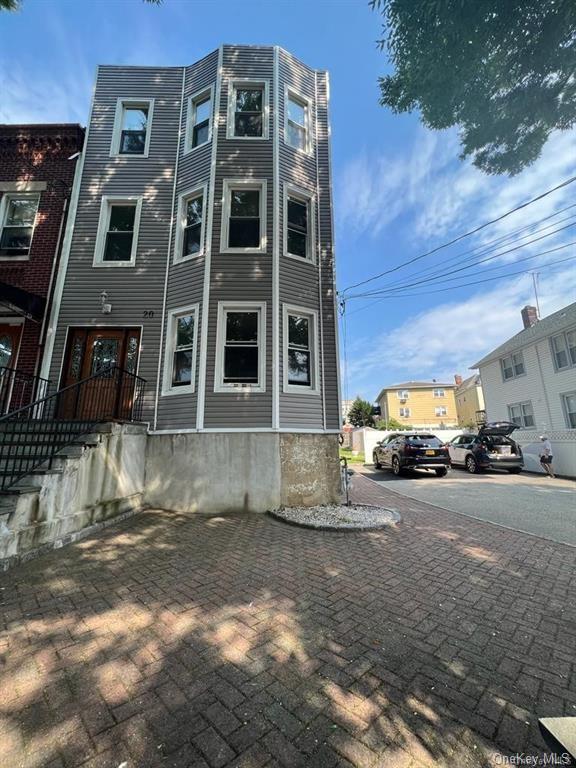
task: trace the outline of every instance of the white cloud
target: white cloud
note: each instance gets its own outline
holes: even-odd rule
[[[520,310],[525,304],[534,302],[532,280],[529,274],[484,290],[479,290],[463,301],[443,303],[429,310],[419,311],[417,299],[404,299],[403,310],[411,309],[410,317],[397,327],[372,337],[356,339],[348,350],[348,381],[350,391],[358,391],[371,400],[382,387],[400,380],[437,378],[450,381],[454,373],[466,375],[470,366],[491,350],[522,329]],[[539,288],[539,297],[542,315],[546,316],[573,301],[576,294],[576,270],[570,265],[555,271],[542,271]]]

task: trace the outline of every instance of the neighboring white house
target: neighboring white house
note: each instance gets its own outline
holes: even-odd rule
[[[544,430],[576,429],[576,302],[539,321],[535,309],[527,306],[522,311],[525,328],[472,366],[479,369],[482,383],[488,421],[507,420],[517,423],[520,428]]]
[[[525,328],[472,366],[479,369],[485,400],[487,421],[506,420],[514,422],[519,426],[513,437],[522,445],[526,467],[529,471],[541,471],[538,460],[539,435],[546,432],[552,442],[555,468],[559,474],[576,476],[576,302],[539,321],[535,307],[524,307],[521,313]]]

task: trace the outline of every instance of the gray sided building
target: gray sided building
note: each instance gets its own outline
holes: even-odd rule
[[[313,70],[279,47],[224,46],[189,67],[99,66],[85,146],[78,172],[42,372],[61,387],[72,384],[113,363],[146,379],[142,418],[149,423],[148,473],[164,507],[187,509],[195,507],[205,485],[219,498],[211,507],[264,509],[279,503],[310,503],[332,500],[337,492],[337,436],[340,424],[327,72]],[[185,476],[194,479],[184,490]]]

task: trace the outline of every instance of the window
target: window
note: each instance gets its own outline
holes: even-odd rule
[[[521,427],[534,427],[535,423],[532,406],[531,402],[527,401],[522,403],[512,404],[508,406],[509,420]]]
[[[407,390],[398,390],[397,393],[397,398],[404,400],[409,398],[409,391]]]
[[[153,100],[119,99],[117,103],[111,150],[110,155],[135,156],[148,157],[150,135],[153,107]]]
[[[136,254],[142,199],[138,197],[103,197],[101,208],[99,226],[94,257],[94,266],[124,267],[134,265]]]
[[[229,108],[227,134],[227,138],[258,139],[268,139],[268,87],[267,82],[237,81],[229,84]]]
[[[223,223],[221,237],[221,252],[250,253],[264,253],[266,249],[266,181],[224,180]]]
[[[554,362],[556,370],[562,370],[576,365],[576,329],[558,335],[551,338],[551,344]]]
[[[240,302],[233,304],[219,303],[217,339],[216,371],[214,388],[216,392],[224,392],[232,390],[243,389],[259,392],[265,392],[265,303],[254,304],[245,302]]]
[[[175,241],[175,262],[182,261],[203,255],[204,249],[205,215],[206,186],[186,192],[179,196],[178,217],[178,224]]]
[[[436,399],[437,398],[445,397],[445,390],[441,388],[438,388],[433,390],[433,395]]]
[[[403,418],[407,418],[410,417],[410,408],[406,407],[403,407],[399,408],[399,416]]]
[[[19,193],[17,194],[5,194],[0,205],[0,223],[1,227],[0,242],[0,256],[18,260],[28,258],[30,249],[39,202],[39,195],[34,195]]]
[[[186,139],[185,145],[188,152],[211,141],[212,129],[212,120],[213,86],[210,87],[190,97],[188,101],[188,115]]]
[[[294,148],[305,152],[310,153],[310,102],[305,98],[287,89],[285,93],[285,143]]]
[[[313,196],[306,191],[285,185],[284,191],[285,195],[284,214],[284,249],[285,255],[314,262],[314,225]]]
[[[317,313],[312,310],[292,306],[284,305],[283,311],[284,367],[284,392],[319,392],[319,373],[317,351]]]
[[[164,377],[163,394],[181,394],[194,392],[195,369],[196,361],[198,304],[191,307],[172,310],[168,317],[168,325]]]
[[[501,359],[501,367],[503,379],[508,380],[525,374],[525,370],[522,353],[518,352]]]
[[[443,406],[439,406],[441,407],[435,407],[435,416],[438,417],[442,417],[447,415],[447,408]]]
[[[568,428],[576,429],[576,392],[573,392],[562,395],[563,406],[566,419],[566,424]]]

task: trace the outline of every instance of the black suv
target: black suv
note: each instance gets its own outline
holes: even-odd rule
[[[433,469],[438,477],[446,476],[450,463],[448,449],[440,439],[433,434],[418,432],[402,434],[387,442],[383,441],[375,446],[373,453],[373,462],[376,469],[389,468],[397,477],[405,470],[411,470],[416,468]]]

